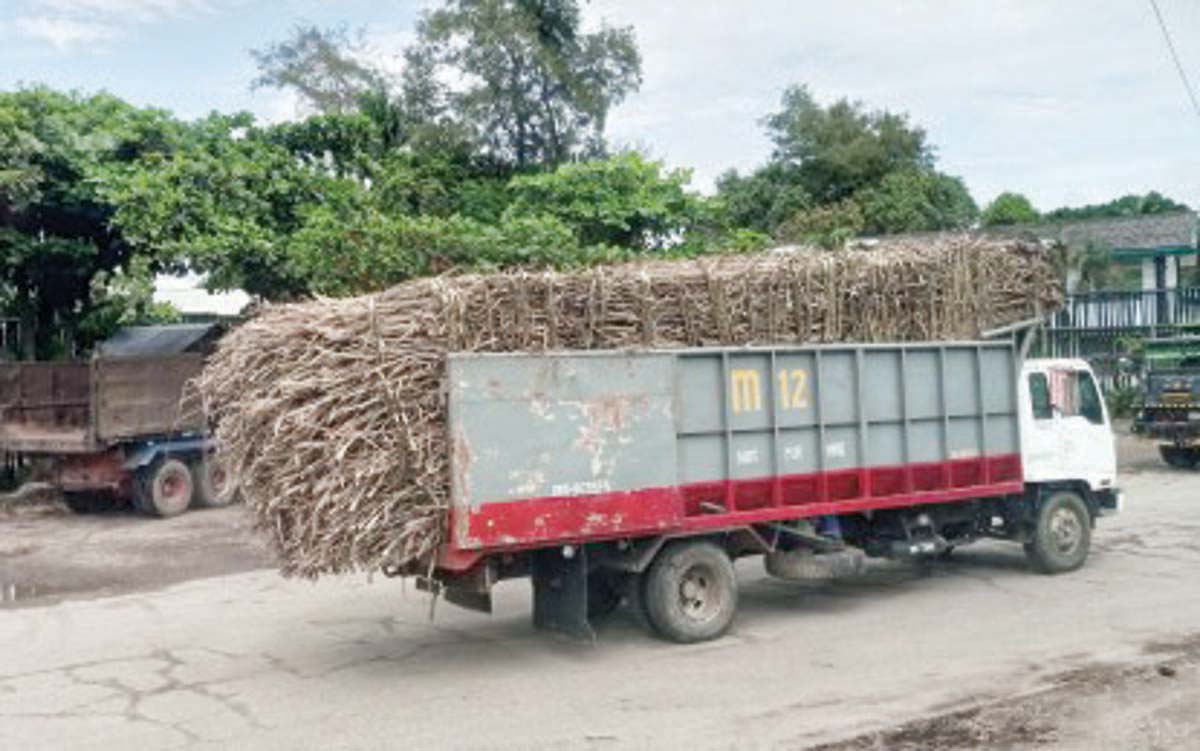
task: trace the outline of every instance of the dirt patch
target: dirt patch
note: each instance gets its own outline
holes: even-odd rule
[[[1088,747],[1084,735],[1094,715],[1111,716],[1109,704],[1135,704],[1146,707],[1146,713],[1153,721],[1125,724],[1131,741],[1111,748],[1140,748],[1138,732],[1159,737],[1189,732],[1176,726],[1197,723],[1194,713],[1179,711],[1174,698],[1196,693],[1185,688],[1200,679],[1196,669],[1200,662],[1200,633],[1174,641],[1152,642],[1143,649],[1145,654],[1163,658],[1146,664],[1122,664],[1096,663],[1045,677],[1046,688],[1027,695],[919,719],[892,729],[876,732],[837,742],[814,747],[809,751],[963,751],[978,749],[1024,750],[1052,745],[1059,749],[1068,740],[1081,748]],[[1177,719],[1173,725],[1164,718],[1166,712],[1173,712]]]
[[[51,516],[68,514],[72,511],[63,501],[59,492],[51,486],[43,483],[26,483],[16,490],[8,493],[0,494],[0,519],[22,516]]]
[[[96,597],[155,589],[188,580],[237,573],[275,565],[258,536],[251,532],[248,515],[239,507],[221,509],[195,510],[171,519],[153,518],[127,511],[84,514],[62,511],[0,513],[0,609],[48,605],[66,598]]]

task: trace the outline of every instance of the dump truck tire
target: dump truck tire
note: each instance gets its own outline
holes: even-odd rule
[[[1046,498],[1038,511],[1036,525],[1031,540],[1025,544],[1025,551],[1034,568],[1042,573],[1049,574],[1065,573],[1080,568],[1087,558],[1090,548],[1091,526],[1091,515],[1086,503],[1078,494],[1070,491],[1059,491]]]
[[[223,507],[233,504],[237,499],[236,489],[231,488],[223,468],[210,453],[190,463],[190,468],[194,484],[192,502],[196,507],[213,508]]]
[[[647,616],[657,633],[669,640],[681,643],[693,643],[717,638],[726,632],[731,624],[737,607],[738,591],[737,580],[732,562],[724,550],[711,541],[681,541],[670,545],[660,552],[645,574],[645,607]]]
[[[163,517],[175,516],[186,511],[191,502],[194,491],[194,481],[188,465],[177,459],[169,458],[157,460],[139,473],[135,480],[135,503],[143,513]]]

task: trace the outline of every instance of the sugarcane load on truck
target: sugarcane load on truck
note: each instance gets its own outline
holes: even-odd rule
[[[1061,297],[1053,267],[1038,246],[954,236],[830,253],[810,249],[613,266],[569,273],[502,273],[421,279],[366,297],[269,307],[223,340],[199,383],[223,463],[289,575],[312,577],[363,569],[412,576],[453,603],[488,610],[492,585],[509,577],[532,577],[535,625],[585,636],[596,618],[625,601],[642,611],[657,634],[682,643],[714,638],[730,627],[737,605],[736,557],[763,555],[768,573],[785,578],[831,577],[862,572],[866,556],[933,556],[978,539],[997,538],[1021,542],[1037,570],[1052,573],[1074,570],[1085,562],[1095,519],[1118,506],[1112,435],[1094,378],[1084,362],[1027,360],[1014,340],[980,341],[978,335],[1053,309]]]

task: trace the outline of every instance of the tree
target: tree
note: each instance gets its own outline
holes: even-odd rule
[[[251,116],[244,114],[230,116],[214,114],[192,125],[186,147],[156,159],[144,160],[110,187],[106,196],[117,208],[113,220],[129,245],[140,251],[185,259],[192,269],[209,274],[208,285],[218,289],[238,288],[272,299],[287,299],[309,293],[308,283],[290,261],[290,237],[305,225],[306,217],[317,205],[351,201],[365,190],[360,176],[346,177],[322,165],[303,160],[276,139],[276,132],[255,128]]]
[[[511,159],[519,169],[538,164],[553,166],[600,145],[609,110],[640,85],[640,58],[631,28],[603,27],[590,35],[580,32],[580,12],[577,0],[448,0],[444,7],[425,14],[418,25],[419,43],[407,56],[410,65],[425,68],[417,84],[406,85],[407,90],[423,89],[425,101],[435,101],[441,96],[429,90],[432,81],[451,79],[462,82],[444,95],[457,121],[472,132],[481,149],[503,159]]]
[[[724,219],[728,226],[745,228],[770,235],[786,220],[799,212],[812,207],[814,202],[811,196],[801,184],[794,167],[778,162],[772,162],[743,177],[735,169],[722,174],[716,181],[717,193],[722,202]]]
[[[965,230],[973,224],[979,212],[977,207],[961,179],[928,169],[906,169],[888,173],[878,184],[864,189],[855,195],[855,200],[862,209],[865,231],[872,234],[881,234],[943,230]]]
[[[793,166],[798,182],[819,203],[833,203],[849,197],[859,190],[877,184],[886,174],[903,169],[927,169],[933,166],[933,150],[926,143],[925,130],[910,125],[906,115],[881,111],[867,111],[861,103],[842,99],[826,107],[820,106],[805,86],[793,86],[786,90],[782,98],[780,110],[765,119],[767,130],[775,146],[773,160]]]
[[[1155,191],[1151,191],[1143,196],[1129,194],[1105,203],[1088,205],[1080,207],[1064,207],[1048,212],[1044,218],[1051,221],[1070,221],[1100,218],[1111,218],[1141,216],[1175,212],[1188,210],[1188,206],[1170,199]]]
[[[351,39],[344,28],[321,29],[315,26],[296,26],[288,39],[251,52],[260,72],[251,88],[274,88],[295,90],[307,105],[319,113],[338,114],[357,110],[362,95],[369,92],[387,90],[387,81],[377,70],[355,58],[363,52],[362,39]]]
[[[986,206],[981,215],[981,224],[985,227],[1005,226],[1035,223],[1041,219],[1040,215],[1024,195],[1012,192],[1004,192],[999,195]]]
[[[681,170],[663,173],[661,164],[645,160],[636,153],[626,153],[604,160],[562,165],[552,172],[514,177],[509,186],[513,199],[506,213],[508,217],[553,217],[573,229],[581,246],[606,245],[637,249],[659,248],[679,237],[698,222],[701,210],[698,198],[685,190],[691,173]]]
[[[96,283],[115,274],[146,275],[171,267],[175,258],[149,250],[139,265],[134,263],[138,254],[112,220],[117,209],[107,196],[107,187],[130,172],[137,163],[172,153],[185,139],[185,131],[162,110],[139,109],[106,94],[87,96],[59,93],[41,87],[0,94],[0,176],[0,297],[9,315],[20,318],[23,355],[48,357],[70,352],[76,344],[86,346],[89,338],[107,333],[97,328],[82,337],[85,321],[103,298],[109,306],[129,296],[116,293],[106,296]]]

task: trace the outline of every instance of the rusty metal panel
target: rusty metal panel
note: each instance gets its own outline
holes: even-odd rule
[[[203,367],[203,356],[196,354],[183,354],[163,357],[99,358],[93,362],[93,381],[95,432],[100,440],[110,441],[123,438],[199,431],[204,428],[198,414],[184,414],[180,407],[185,384],[200,373]]]
[[[576,354],[533,357],[518,355],[451,355],[449,362],[449,410],[452,444],[452,492],[455,509],[469,509],[484,504],[539,497],[568,497],[675,484],[674,456],[673,358],[666,354]]]
[[[89,450],[93,444],[90,428],[90,385],[88,364],[79,362],[24,362],[0,364],[0,450],[12,452],[68,452]]]

